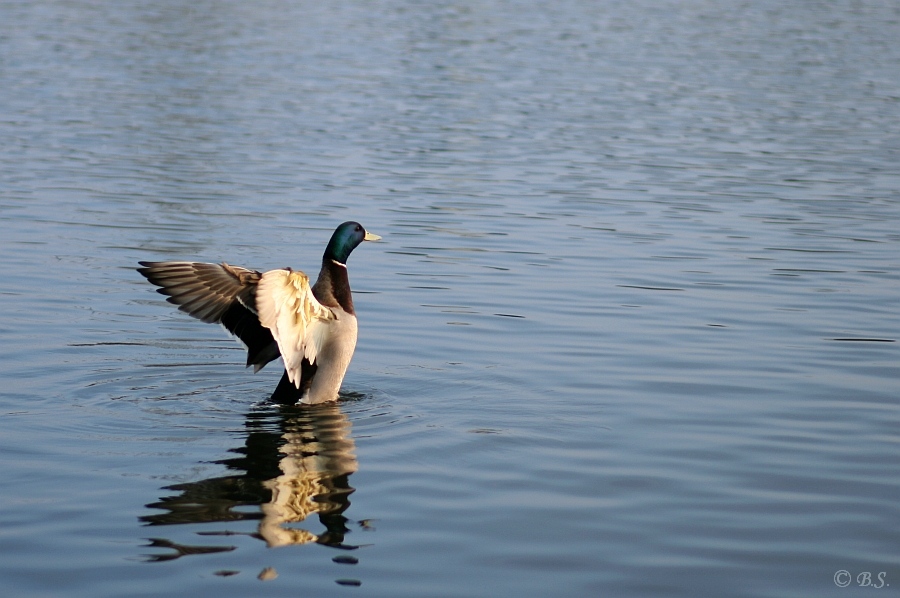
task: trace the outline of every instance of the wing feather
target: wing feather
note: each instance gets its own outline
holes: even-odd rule
[[[205,322],[218,322],[236,299],[245,304],[254,305],[254,301],[248,299],[253,295],[260,276],[259,272],[223,263],[219,264],[192,262],[140,262],[144,267],[138,270],[152,283],[160,287],[159,292],[169,296],[168,301],[179,306],[180,310]]]
[[[301,383],[302,363],[304,358],[311,364],[315,363],[318,354],[327,341],[330,328],[328,323],[336,318],[335,314],[328,308],[320,304],[311,291],[308,277],[303,272],[281,269],[265,272],[260,278],[256,294],[256,305],[260,323],[270,330],[278,345],[290,380],[298,389]]]
[[[261,274],[257,271],[223,263],[219,264],[181,261],[167,262],[140,262],[142,267],[137,270],[152,283],[160,287],[157,291],[168,296],[167,301],[178,306],[180,310],[207,323],[220,323],[231,333],[237,336],[248,349],[247,366],[253,365],[256,372],[279,355],[270,331],[259,324],[256,311],[256,290]]]

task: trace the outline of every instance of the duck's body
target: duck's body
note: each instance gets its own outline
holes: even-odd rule
[[[346,261],[353,249],[365,240],[376,240],[381,237],[367,233],[359,223],[346,222],[336,229],[324,253],[318,279],[312,287],[305,273],[288,268],[261,272],[230,265],[192,262],[142,262],[138,271],[183,311],[203,321],[220,323],[243,342],[248,351],[247,364],[258,371],[280,355],[284,359],[285,371],[272,397],[275,402],[313,404],[336,400],[343,379],[354,352],[357,339],[357,324],[347,272]]]

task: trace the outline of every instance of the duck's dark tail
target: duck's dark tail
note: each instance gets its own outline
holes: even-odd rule
[[[316,372],[317,368],[317,364],[311,364],[304,358],[301,365],[301,382],[298,389],[290,380],[287,371],[284,371],[279,383],[270,398],[270,401],[276,403],[284,405],[295,405],[301,400],[305,392],[309,387]]]
[[[289,379],[286,370],[282,376],[277,386],[269,400],[274,403],[286,405],[295,405],[302,397],[302,392],[294,386]]]

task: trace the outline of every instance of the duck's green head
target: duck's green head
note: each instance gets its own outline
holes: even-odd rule
[[[325,250],[324,258],[336,261],[342,264],[345,264],[351,252],[364,241],[376,241],[380,239],[380,236],[369,233],[357,222],[349,221],[338,226],[334,232]]]

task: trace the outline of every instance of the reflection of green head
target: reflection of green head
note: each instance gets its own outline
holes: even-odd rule
[[[342,264],[345,264],[351,252],[360,244],[364,241],[372,241],[380,239],[380,237],[369,233],[357,222],[349,221],[338,226],[334,232],[325,250],[324,255],[324,260],[333,260]]]

